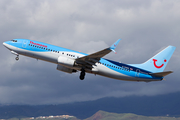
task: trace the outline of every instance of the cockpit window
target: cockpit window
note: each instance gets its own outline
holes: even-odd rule
[[[17,42],[17,40],[10,40],[13,42]]]

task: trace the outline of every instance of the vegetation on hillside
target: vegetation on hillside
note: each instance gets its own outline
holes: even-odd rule
[[[99,111],[89,118],[85,119],[86,120],[180,120],[180,118],[170,117],[164,117],[158,116],[154,117],[150,116],[146,116],[138,115],[130,113],[125,113],[121,114],[113,113],[102,111],[101,110]]]

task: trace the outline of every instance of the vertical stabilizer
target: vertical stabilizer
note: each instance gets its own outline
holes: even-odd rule
[[[133,66],[149,71],[154,73],[159,72],[163,72],[172,55],[175,50],[176,47],[172,46],[169,46],[163,50],[148,60],[144,63],[140,64],[133,64]]]

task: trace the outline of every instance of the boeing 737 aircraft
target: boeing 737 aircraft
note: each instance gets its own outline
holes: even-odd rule
[[[163,80],[164,76],[168,75],[169,74],[173,72],[171,71],[167,71],[163,72],[173,53],[175,49],[175,47],[173,46],[169,46],[160,52],[156,55],[145,62],[141,64],[126,64],[118,62],[103,58],[104,56],[112,51],[114,51],[120,40],[120,39],[115,42],[111,47],[105,49],[92,54],[87,54],[60,47],[45,43],[32,40],[24,39],[12,39],[14,40],[4,42],[3,45],[11,51],[11,53],[15,54],[17,56],[15,60],[19,60],[19,55],[22,55],[38,59],[57,64],[57,70],[63,71],[64,72],[71,73],[79,71],[81,71],[80,76],[81,81],[85,78],[85,73],[90,73],[99,75],[111,78],[120,80],[133,81],[142,81],[146,82],[155,81],[159,81]]]

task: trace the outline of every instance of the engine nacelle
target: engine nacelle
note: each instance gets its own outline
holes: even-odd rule
[[[75,62],[75,60],[67,58],[68,57],[59,56],[58,59],[58,64],[59,64],[66,67],[66,66],[69,67],[73,67]]]
[[[58,70],[69,73],[77,72],[77,70],[72,69],[59,65],[57,65],[57,70]]]

